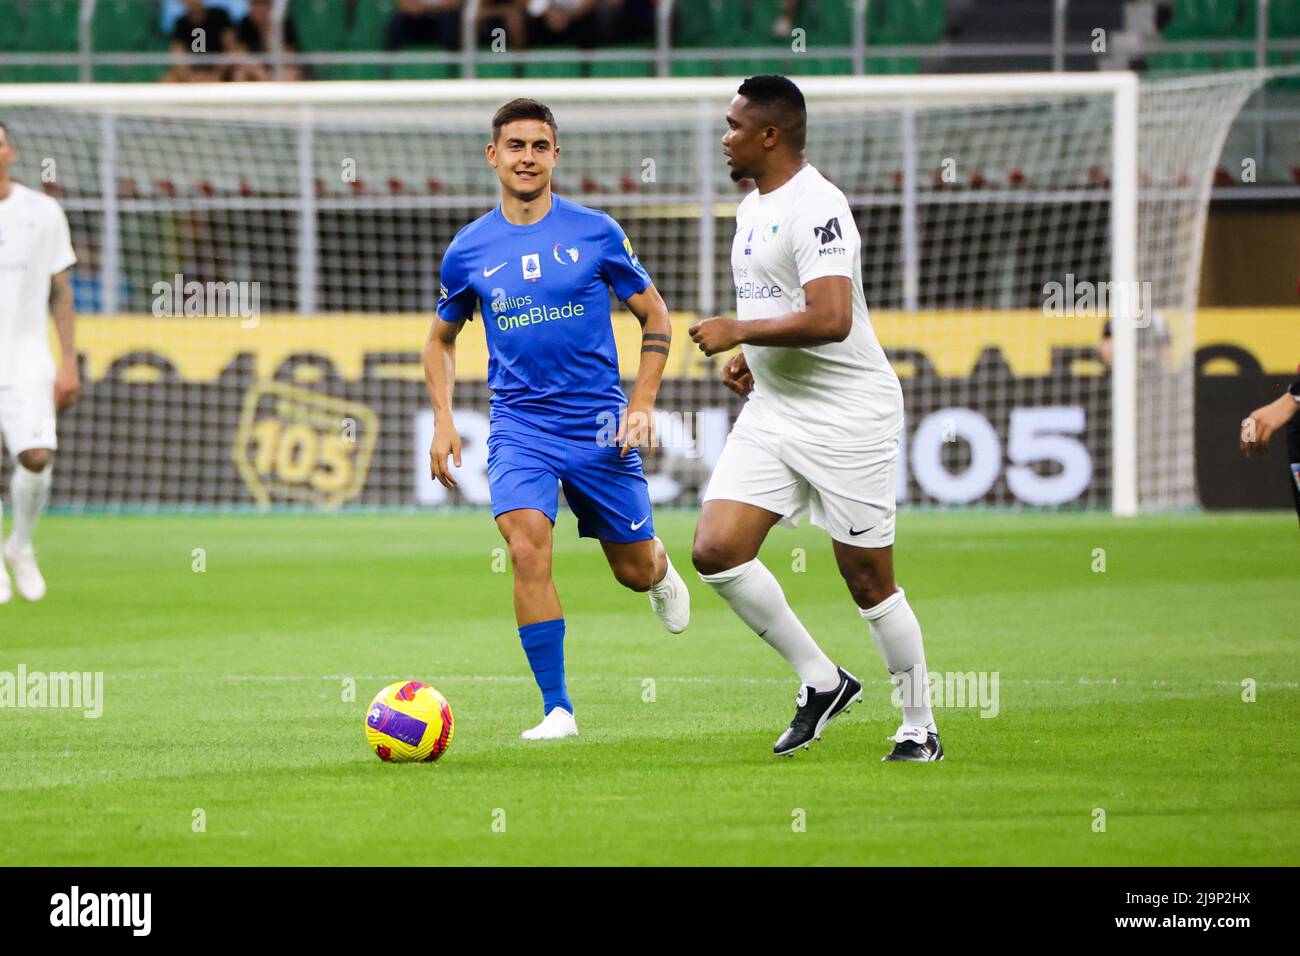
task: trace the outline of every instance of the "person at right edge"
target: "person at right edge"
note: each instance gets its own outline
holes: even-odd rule
[[[1290,475],[1290,485],[1299,520],[1300,518],[1300,413],[1300,378],[1277,399],[1253,411],[1242,423],[1240,446],[1246,457],[1267,455],[1270,441],[1274,434],[1285,427]]]

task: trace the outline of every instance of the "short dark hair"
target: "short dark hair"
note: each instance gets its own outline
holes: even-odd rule
[[[0,132],[4,133],[6,142],[12,146],[13,144],[12,136],[9,129],[2,120],[0,123]]]
[[[751,76],[744,80],[738,89],[738,94],[746,97],[750,105],[762,110],[770,124],[782,130],[790,140],[790,145],[798,151],[804,148],[806,137],[806,103],[802,93],[794,82],[785,76],[769,74]]]
[[[553,136],[558,139],[558,127],[551,109],[539,101],[529,98],[516,98],[506,103],[497,110],[492,119],[492,139],[494,143],[498,140],[502,129],[508,123],[523,120],[536,120],[546,123],[551,129]]]

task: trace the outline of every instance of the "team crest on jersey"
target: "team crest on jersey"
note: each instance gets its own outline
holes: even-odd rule
[[[552,253],[556,262],[563,265],[576,264],[579,259],[579,249],[575,246],[566,246],[562,243],[556,243],[553,248]]]
[[[776,237],[778,230],[778,223],[774,222],[766,225],[761,234],[762,241],[765,242]]]
[[[524,280],[534,281],[540,279],[541,272],[540,265],[540,255],[536,253],[521,256],[523,276]]]
[[[840,225],[837,217],[833,217],[823,226],[813,226],[815,235],[820,241],[820,245],[825,245],[838,239],[842,239],[842,234]]]

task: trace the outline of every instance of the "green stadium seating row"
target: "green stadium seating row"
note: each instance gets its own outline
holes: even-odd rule
[[[784,8],[784,0],[689,0],[677,5],[677,44],[687,47],[789,45],[790,37],[774,35],[773,28]],[[946,21],[945,0],[873,0],[870,7],[869,43],[880,45],[934,44],[942,36]],[[794,27],[803,29],[809,46],[822,45],[848,46],[853,34],[853,0],[804,0]]]
[[[77,19],[79,7],[77,0],[49,0],[45,3],[33,3],[20,0],[0,0],[0,22],[5,26],[0,31],[0,52],[29,52],[71,53],[78,49]],[[75,81],[78,77],[77,66],[28,65],[0,67],[0,82],[60,82]]]
[[[736,73],[787,72],[797,75],[849,73],[852,64],[847,58],[817,56],[817,46],[848,46],[852,36],[852,3],[847,0],[805,0],[798,26],[806,31],[807,52],[797,59],[751,58],[674,63],[672,73],[681,76],[731,75]],[[783,0],[687,0],[678,4],[677,43],[682,46],[788,47],[790,41],[772,34],[772,28],[784,8]],[[396,0],[377,0],[345,5],[333,0],[291,0],[290,7],[305,52],[364,52],[382,49],[386,25]],[[79,0],[0,0],[0,52],[36,52],[71,53],[77,51]],[[99,0],[93,25],[97,52],[166,52],[169,40],[160,30],[153,5],[136,0]],[[934,43],[942,36],[945,20],[945,0],[873,0],[869,38],[871,45]],[[574,49],[572,61],[503,63],[480,61],[475,69],[478,76],[512,78],[653,76],[654,63],[624,59],[584,64]],[[458,64],[409,63],[396,65],[346,64],[316,66],[313,73],[320,79],[434,79],[459,77]],[[76,65],[0,66],[0,82],[69,82],[79,78]],[[109,82],[153,82],[166,69],[161,65],[132,66],[96,65],[95,80]],[[874,73],[916,73],[916,59],[870,57],[867,70]],[[629,44],[628,50],[646,50],[652,43]]]
[[[1167,40],[1225,39],[1230,38],[1254,38],[1258,23],[1258,7],[1255,0],[1175,0],[1171,19],[1161,34]],[[1300,0],[1270,0],[1268,33],[1271,38],[1300,37]]]
[[[1176,0],[1172,19],[1163,32],[1163,39],[1193,44],[1196,40],[1227,39],[1252,40],[1257,36],[1258,6],[1253,0]],[[1149,58],[1149,72],[1154,75],[1161,75],[1220,70],[1251,69],[1257,65],[1255,51],[1206,52],[1187,49],[1153,53]],[[1275,39],[1300,37],[1300,0],[1271,0],[1269,11],[1268,36]],[[1268,51],[1266,63],[1274,67],[1300,65],[1300,54],[1288,51]],[[1275,81],[1275,87],[1300,90],[1300,77]]]

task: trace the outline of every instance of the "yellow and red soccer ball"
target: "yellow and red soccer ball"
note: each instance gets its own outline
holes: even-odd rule
[[[367,713],[365,732],[370,747],[382,760],[390,762],[430,762],[438,760],[451,744],[454,731],[454,719],[449,703],[437,690],[427,684],[417,681],[405,681],[389,685],[374,698]]]

